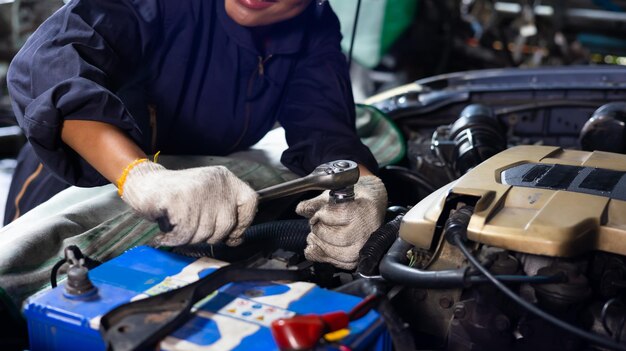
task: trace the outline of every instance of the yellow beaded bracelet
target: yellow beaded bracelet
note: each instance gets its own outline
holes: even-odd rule
[[[130,163],[124,170],[122,174],[118,180],[117,179],[118,194],[121,198],[123,194],[123,187],[129,172],[137,165],[148,160],[147,158],[140,158],[142,159],[137,159]]]

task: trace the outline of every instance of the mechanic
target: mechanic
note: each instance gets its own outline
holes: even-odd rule
[[[341,34],[338,19],[324,0],[193,0],[183,2],[164,0],[72,0],[41,25],[13,60],[7,76],[15,114],[29,142],[20,153],[4,219],[8,222],[70,185],[96,186],[114,182],[122,199],[138,213],[152,220],[166,215],[175,229],[157,236],[158,244],[172,246],[192,243],[225,241],[229,245],[238,245],[256,213],[257,193],[224,167],[216,166],[173,171],[147,159],[147,153],[222,155],[245,149],[260,140],[278,122],[284,127],[289,148],[283,154],[280,162],[299,175],[307,174],[320,164],[337,158],[357,161],[362,175],[355,187],[356,201],[330,205],[325,195],[299,203],[296,212],[310,219],[311,228],[305,253],[308,260],[331,263],[346,270],[355,267],[359,249],[382,221],[387,200],[384,185],[374,174],[378,165],[369,150],[360,142],[355,130],[355,112],[346,60],[340,49]]]

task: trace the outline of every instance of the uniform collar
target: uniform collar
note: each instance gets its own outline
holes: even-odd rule
[[[317,14],[313,0],[309,7],[301,14],[289,20],[273,25],[269,31],[267,47],[265,55],[270,54],[291,54],[299,52],[302,48],[304,44],[305,34],[305,30],[308,26],[308,21]],[[260,56],[264,56],[259,51],[255,44],[252,33],[253,28],[244,27],[238,24],[229,17],[225,9],[225,0],[214,0],[217,4],[217,12],[220,23],[225,30],[228,36],[240,46],[249,50]]]

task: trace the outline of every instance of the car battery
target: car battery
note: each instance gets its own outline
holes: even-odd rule
[[[39,293],[26,300],[24,314],[27,320],[31,350],[105,350],[105,344],[99,332],[100,318],[110,310],[122,304],[186,285],[208,275],[226,263],[208,258],[197,259],[183,256],[141,245],[89,271],[89,277],[97,289],[97,294],[87,299],[68,298],[64,293],[64,284]],[[160,342],[159,349],[164,350],[278,350],[270,330],[271,323],[275,320],[305,314],[320,314],[338,311],[348,312],[363,299],[324,289],[308,282],[240,282],[227,284],[195,305],[192,317],[184,324]],[[391,341],[380,316],[374,311],[369,311],[367,315],[350,323],[348,328],[332,335],[326,335],[322,349],[391,350]]]

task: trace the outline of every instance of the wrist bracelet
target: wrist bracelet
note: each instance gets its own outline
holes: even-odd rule
[[[130,171],[137,165],[148,160],[147,158],[140,158],[142,159],[137,159],[132,162],[124,169],[122,174],[118,180],[117,179],[118,194],[121,198],[123,194],[123,187],[127,177]]]

